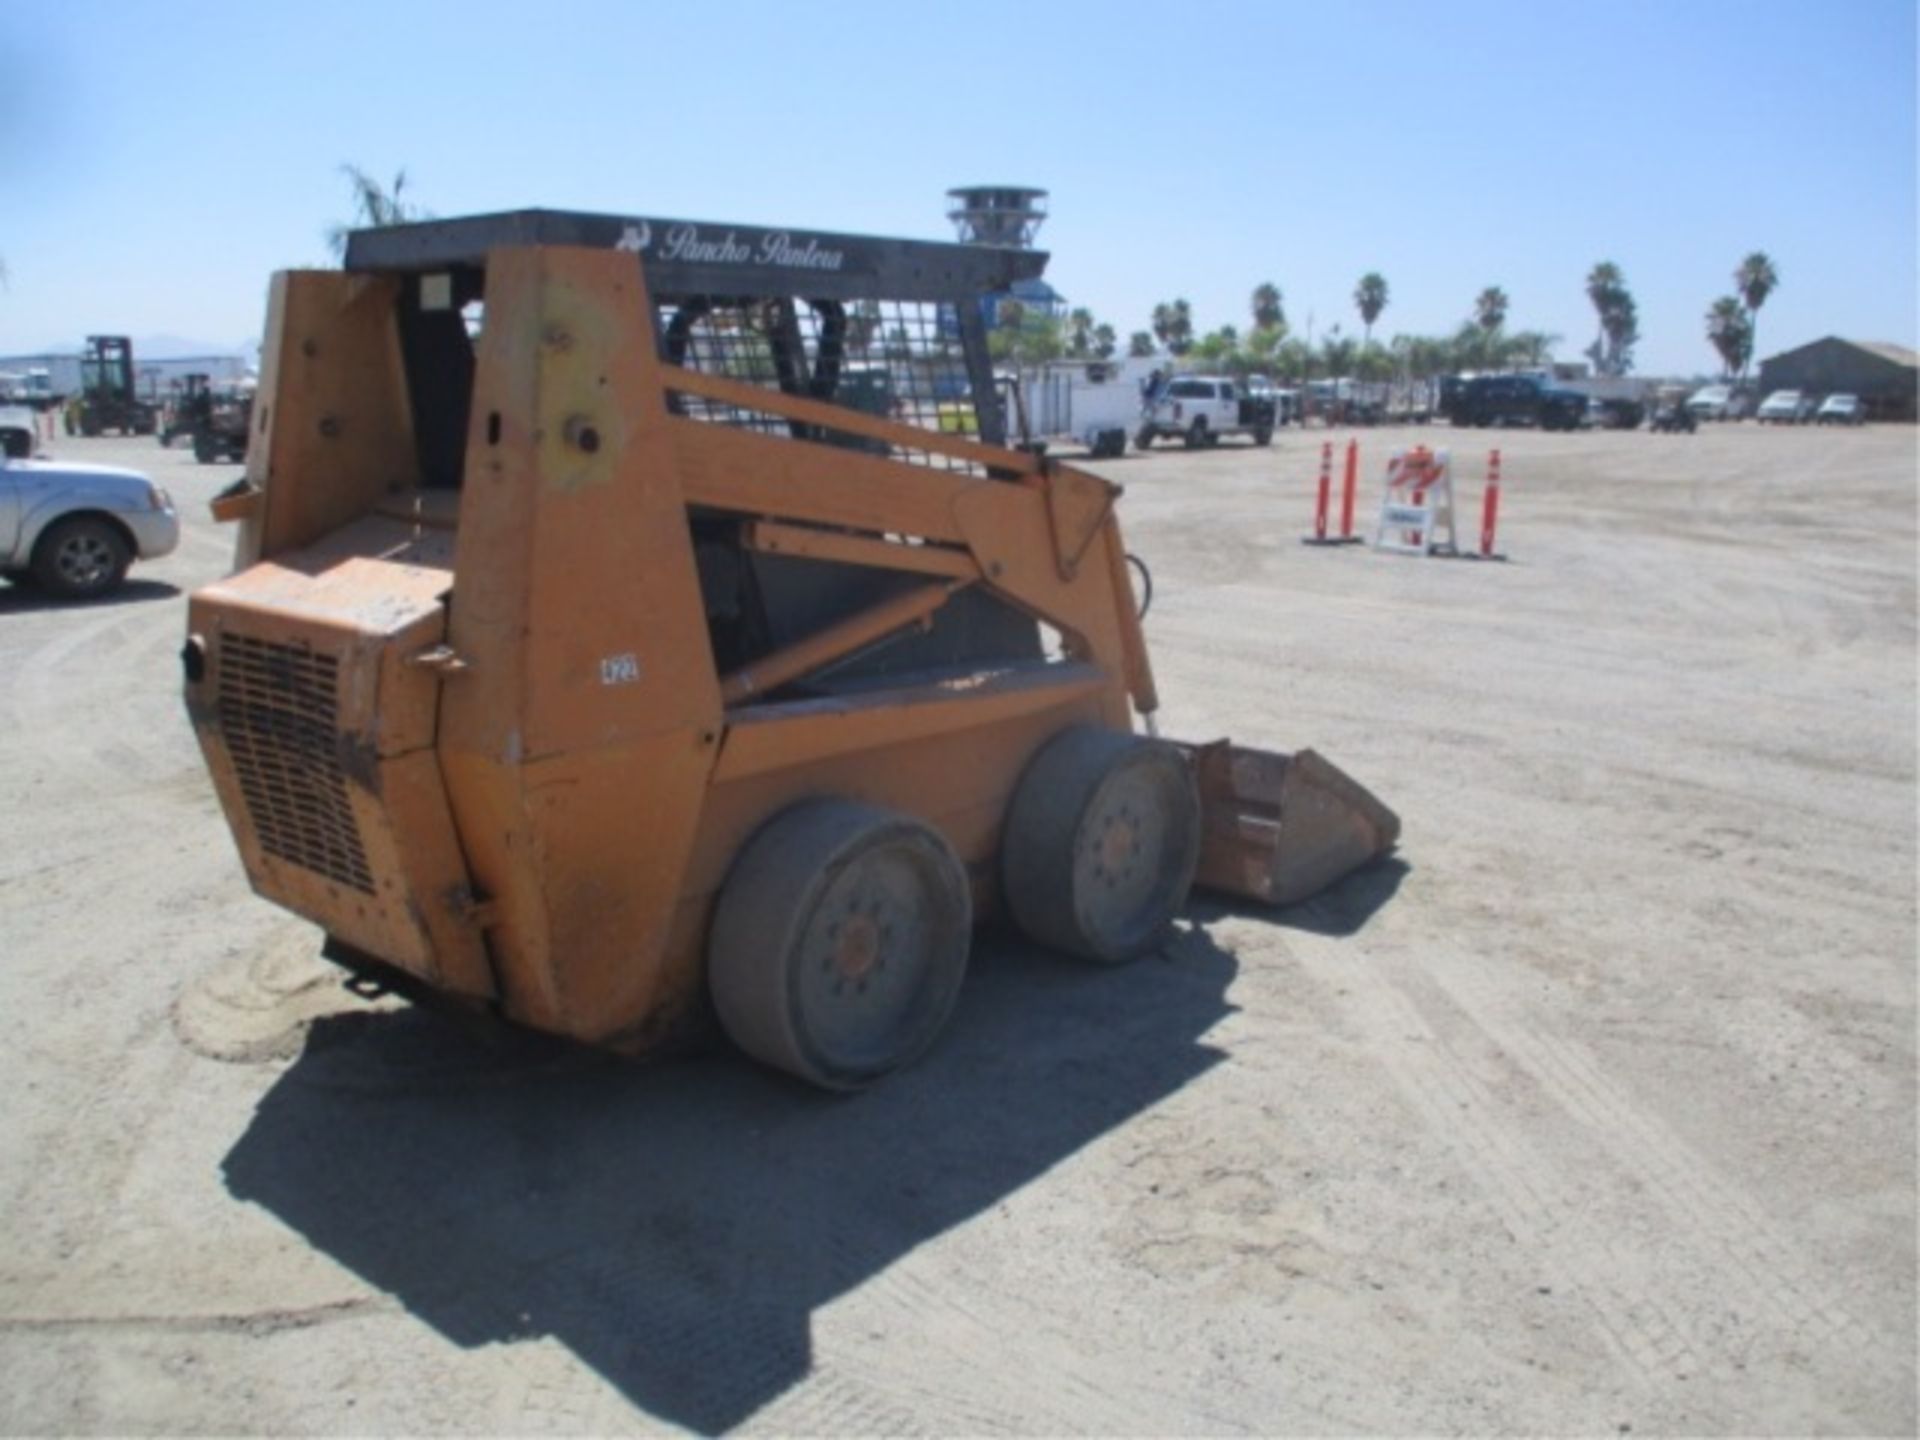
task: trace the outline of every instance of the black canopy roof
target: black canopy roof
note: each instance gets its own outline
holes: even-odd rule
[[[691,295],[769,296],[795,295],[852,300],[871,298],[950,301],[1007,291],[1015,281],[1039,277],[1049,257],[1040,251],[806,231],[789,228],[534,209],[357,230],[347,236],[346,270],[414,273],[482,267],[488,249],[509,245],[555,245],[626,249],[640,254],[654,296]]]

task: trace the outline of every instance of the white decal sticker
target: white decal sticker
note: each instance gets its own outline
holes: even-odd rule
[[[601,682],[603,686],[613,686],[636,683],[641,679],[641,667],[636,655],[630,652],[603,657],[600,663]]]

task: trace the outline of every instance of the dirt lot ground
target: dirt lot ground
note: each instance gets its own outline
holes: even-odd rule
[[[1507,434],[1506,566],[1303,549],[1318,432],[1250,449],[1116,461],[1131,544],[1155,570],[1152,639],[1169,734],[1320,747],[1395,803],[1406,821],[1400,860],[1279,916],[1199,903],[1177,945],[1134,968],[1097,974],[997,938],[984,943],[952,1031],[930,1060],[860,1099],[826,1099],[723,1056],[639,1068],[533,1043],[485,1044],[404,1008],[355,1002],[314,962],[314,933],[248,895],[176,698],[184,592],[222,572],[229,545],[203,503],[233,473],[134,441],[63,442],[70,457],[138,463],[171,485],[189,517],[185,544],[107,605],[58,609],[0,583],[1,972],[0,1427],[11,1432],[617,1432],[674,1426],[808,1432],[1913,1432],[1915,1428],[1916,448],[1911,429],[1765,431],[1744,424],[1690,436]],[[1369,502],[1398,434],[1365,436]]]

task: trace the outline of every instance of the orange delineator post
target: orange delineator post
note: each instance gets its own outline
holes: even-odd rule
[[[1480,544],[1480,557],[1487,559],[1497,558],[1494,549],[1500,490],[1500,452],[1496,449],[1490,452],[1486,485],[1484,494]]]
[[[1362,538],[1353,534],[1353,529],[1358,477],[1358,441],[1350,440],[1347,447],[1341,502],[1340,529],[1338,536],[1329,536],[1333,459],[1333,445],[1331,441],[1323,442],[1318,480],[1313,534],[1301,538],[1304,544],[1320,546],[1360,545]]]
[[[1353,540],[1353,526],[1357,484],[1358,458],[1358,439],[1350,439],[1347,449],[1341,512],[1340,540],[1347,541]]]
[[[1329,506],[1331,488],[1332,448],[1331,442],[1324,442],[1322,449],[1322,456],[1318,482],[1315,516],[1315,540],[1324,543],[1327,537]]]

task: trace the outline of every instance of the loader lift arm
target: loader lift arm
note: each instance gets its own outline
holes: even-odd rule
[[[689,476],[685,488],[687,501],[754,517],[744,537],[748,548],[944,576],[952,582],[926,604],[900,611],[899,626],[921,620],[961,583],[979,583],[1062,634],[1069,657],[1111,667],[1123,675],[1134,709],[1144,717],[1158,709],[1158,699],[1131,592],[1113,509],[1121,488],[1097,477],[1024,452],[946,435],[721,377],[667,365],[660,370],[668,397],[691,395],[899,448],[943,456],[986,471],[989,478],[942,472],[837,450],[798,485],[768,462],[793,454],[779,441],[743,430],[718,443],[726,462]],[[812,652],[822,667],[886,632],[867,626],[847,630],[844,644]],[[1092,585],[1075,585],[1089,548],[1101,567]],[[880,475],[897,493],[876,513],[873,484]],[[701,444],[712,445],[715,427],[699,425]],[[777,520],[831,528],[810,530]],[[872,618],[885,619],[884,601]]]

